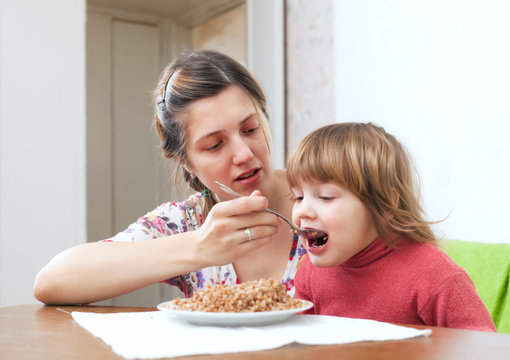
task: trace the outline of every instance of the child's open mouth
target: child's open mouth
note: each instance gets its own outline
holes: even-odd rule
[[[318,234],[314,236],[308,237],[307,240],[308,247],[313,248],[319,248],[323,246],[327,243],[328,239],[328,234],[322,232],[318,232]]]

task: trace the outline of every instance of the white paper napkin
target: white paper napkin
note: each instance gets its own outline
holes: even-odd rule
[[[224,327],[192,325],[164,311],[148,312],[103,314],[82,312],[72,312],[72,316],[80,325],[112,347],[113,351],[122,357],[142,359],[184,356],[198,354],[211,354],[252,351],[276,348],[293,342],[312,345],[340,344],[363,341],[397,340],[421,336],[428,336],[432,330],[421,330],[370,320],[314,315],[296,315],[281,323],[272,325],[248,327]]]

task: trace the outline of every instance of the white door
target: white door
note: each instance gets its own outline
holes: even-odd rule
[[[95,241],[109,237],[124,229],[138,218],[164,201],[178,199],[169,189],[173,182],[170,178],[167,161],[161,158],[158,139],[152,128],[152,93],[162,68],[161,57],[160,24],[147,22],[137,22],[89,12],[87,27],[87,149],[88,241]],[[176,295],[170,286],[157,284],[109,301],[113,305],[140,306],[153,306]]]

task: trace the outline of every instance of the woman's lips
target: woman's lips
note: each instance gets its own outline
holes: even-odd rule
[[[261,170],[262,169],[258,168],[244,173],[239,176],[235,181],[243,185],[251,185],[259,181],[259,180],[261,176]]]
[[[236,180],[243,180],[252,176],[257,172],[258,172],[259,169],[252,169],[252,170],[245,172],[239,176],[238,176]]]

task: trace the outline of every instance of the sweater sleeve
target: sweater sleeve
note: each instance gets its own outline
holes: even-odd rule
[[[203,222],[201,202],[201,196],[198,194],[193,194],[186,200],[182,202],[168,202],[161,205],[140,218],[126,229],[109,239],[103,241],[109,242],[124,241],[141,241],[168,236],[198,229]],[[202,270],[198,270],[189,273],[176,276],[160,282],[176,286],[187,297],[193,295],[193,286],[198,283],[203,284],[201,282],[203,278]]]
[[[496,328],[492,319],[486,307],[478,295],[475,286],[465,271],[459,270],[431,288],[424,304],[418,310],[418,314],[426,325],[483,331],[495,332]]]
[[[163,237],[198,229],[201,225],[203,221],[202,216],[201,199],[198,194],[194,194],[185,201],[181,202],[168,202],[161,205],[139,218],[126,229],[105,241],[140,241]]]

